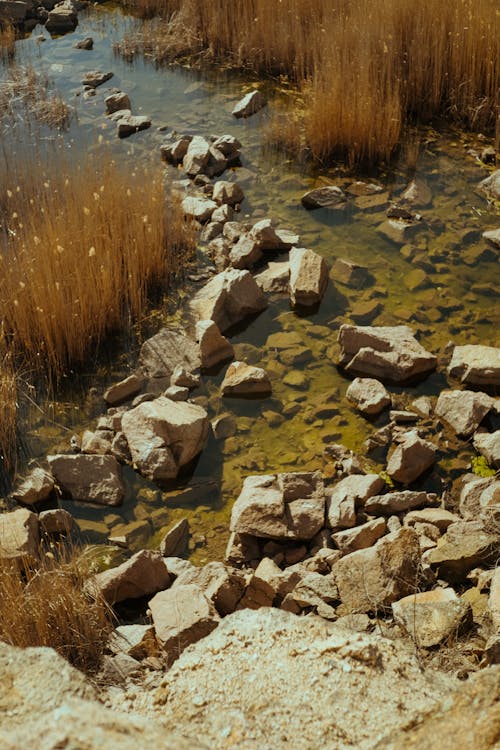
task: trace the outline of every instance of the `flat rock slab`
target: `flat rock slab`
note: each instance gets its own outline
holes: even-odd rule
[[[496,386],[500,385],[500,348],[496,347],[477,345],[466,345],[464,346],[455,346],[453,352],[452,359],[448,368],[448,373],[453,377],[458,379],[463,383],[481,386]]]
[[[479,392],[464,390],[442,391],[435,406],[435,414],[449,424],[456,433],[465,437],[470,437],[477,429],[484,418],[492,408],[494,404],[494,400],[486,394]]]
[[[321,208],[334,209],[341,209],[345,208],[347,201],[347,197],[341,188],[335,185],[331,185],[309,191],[302,196],[301,202],[304,207],[309,210],[313,210]]]
[[[223,333],[249,316],[257,314],[267,307],[267,301],[251,274],[245,270],[228,269],[217,275],[196,293],[191,303],[191,309],[199,320],[212,319]]]
[[[24,562],[32,563],[39,558],[39,523],[37,514],[23,507],[13,511],[0,514],[0,560],[11,560],[20,564]]]
[[[123,501],[125,490],[121,477],[121,469],[116,459],[110,455],[93,455],[87,454],[65,455],[58,455],[46,456],[51,471],[62,492],[75,501],[95,503],[101,505],[118,506]]]
[[[470,604],[464,601],[450,588],[417,593],[403,598],[392,604],[392,609],[395,620],[404,627],[407,632],[415,641],[416,647],[429,648],[435,646],[450,638],[455,639],[472,625],[472,610]]]
[[[85,74],[82,80],[82,84],[85,86],[88,86],[92,88],[96,88],[112,78],[114,73],[108,72],[104,73],[100,71],[90,71]]]
[[[245,397],[248,396],[268,396],[272,391],[272,386],[269,377],[264,369],[258,367],[252,366],[240,361],[234,361],[228,368],[221,386],[221,392],[223,396]]]
[[[232,111],[233,116],[237,118],[246,118],[254,114],[263,108],[267,103],[265,96],[258,90],[254,90],[245,95],[235,106]]]
[[[171,589],[159,592],[150,600],[149,605],[157,639],[171,663],[178,658],[185,648],[203,638],[215,629],[220,622],[220,618],[213,604],[196,585],[187,584],[177,586]]]
[[[97,574],[87,584],[90,591],[97,591],[111,605],[130,599],[139,598],[150,595],[167,588],[170,584],[171,580],[163,559],[159,553],[147,550],[142,550],[134,554],[131,558],[120,565]]]
[[[339,364],[349,373],[370,376],[384,381],[400,383],[424,376],[436,368],[437,358],[422,347],[414,337],[410,328],[406,326],[384,327],[354,326],[343,324],[339,332],[339,341],[341,348],[341,359]]]
[[[348,388],[346,394],[347,399],[353,403],[359,411],[367,415],[377,415],[392,403],[389,393],[380,381],[370,378],[361,378],[357,377]]]
[[[391,515],[422,507],[429,503],[430,497],[426,492],[405,490],[400,492],[390,492],[384,495],[375,495],[369,498],[365,503],[364,508],[365,512],[371,515]],[[454,516],[450,514],[454,519]]]
[[[175,369],[180,366],[190,372],[194,372],[198,370],[201,364],[200,359],[199,347],[193,340],[181,332],[170,328],[163,328],[156,335],[145,341],[141,348],[139,360],[142,369],[146,376],[152,378],[171,377]]]

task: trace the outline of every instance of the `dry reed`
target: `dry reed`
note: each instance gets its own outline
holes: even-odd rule
[[[500,82],[500,11],[496,0],[455,0],[445,3],[426,0],[416,3],[406,0],[340,0],[334,4],[326,0],[226,0],[155,0],[163,18],[146,21],[142,29],[127,36],[117,48],[129,57],[142,52],[158,62],[170,60],[189,51],[193,54],[267,75],[285,74],[296,82],[305,94],[304,123],[308,143],[315,157],[321,161],[340,154],[352,161],[374,162],[387,159],[397,146],[407,121],[425,121],[443,114],[451,121],[473,129],[499,133],[498,115]],[[128,0],[139,13],[146,0]],[[152,13],[152,0],[147,0],[148,15]]]
[[[15,55],[15,45],[16,35],[15,30],[12,24],[6,21],[0,21],[0,61],[7,62],[11,61]]]
[[[45,165],[27,160],[15,168],[8,161],[2,175],[0,192],[5,198],[4,232],[0,236],[0,312],[10,350],[25,357],[30,365],[59,377],[69,365],[84,361],[90,350],[122,324],[140,317],[147,302],[148,290],[153,282],[165,284],[171,275],[181,269],[187,254],[193,250],[193,233],[182,219],[177,204],[171,205],[167,219],[161,170],[137,168],[133,174],[127,174],[105,156],[90,158],[78,167],[50,157]]]
[[[3,351],[0,355],[0,464],[5,471],[9,472],[15,464],[16,430],[17,404],[17,385],[16,376],[12,360],[12,355],[2,347]]]
[[[0,640],[17,647],[44,646],[53,648],[77,668],[88,673],[96,672],[100,664],[112,626],[112,613],[103,599],[89,596],[84,591],[85,576],[80,569],[77,551],[62,552],[62,559],[57,560],[50,555],[44,555],[39,565],[25,563],[21,572],[18,567],[5,560],[0,561]]]
[[[66,104],[58,93],[50,91],[49,80],[47,76],[34,70],[32,66],[13,65],[9,70],[8,75],[0,81],[0,124],[5,121],[10,129],[15,122],[19,121],[23,127],[33,121],[39,122],[55,129],[64,129],[69,125],[72,115],[72,109]]]

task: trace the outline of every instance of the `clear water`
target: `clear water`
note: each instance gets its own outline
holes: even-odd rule
[[[90,541],[101,542],[121,524],[136,521],[146,522],[135,544],[155,546],[168,526],[182,516],[188,516],[193,534],[192,560],[199,563],[222,557],[227,539],[230,509],[246,475],[286,469],[328,468],[322,454],[327,442],[339,442],[360,451],[366,437],[388,420],[385,414],[373,424],[358,416],[344,397],[349,382],[335,367],[337,330],[364,302],[377,301],[381,310],[369,322],[374,325],[410,324],[424,346],[442,357],[447,342],[499,345],[498,252],[484,258],[481,232],[500,226],[498,211],[475,188],[487,171],[466,149],[475,139],[454,133],[424,130],[415,176],[426,180],[434,198],[431,206],[420,211],[433,227],[425,226],[414,236],[412,252],[385,238],[376,230],[385,218],[386,205],[372,212],[359,210],[306,212],[299,201],[305,190],[330,182],[345,185],[364,176],[347,177],[340,169],[312,170],[268,150],[263,142],[263,128],[275,104],[293,107],[293,98],[267,82],[269,108],[248,120],[236,121],[231,115],[232,106],[256,82],[225,72],[198,72],[179,67],[157,69],[141,59],[130,64],[113,54],[112,42],[121,38],[124,29],[137,22],[123,17],[119,11],[100,6],[81,14],[77,32],[52,40],[41,27],[19,45],[21,55],[49,74],[55,88],[75,107],[76,116],[64,140],[76,155],[86,149],[98,158],[102,143],[111,145],[118,159],[132,168],[140,160],[159,159],[159,146],[165,138],[158,128],[203,135],[231,133],[242,142],[242,165],[233,175],[246,191],[240,219],[254,221],[265,216],[300,235],[302,245],[316,250],[332,265],[336,258],[346,258],[369,268],[374,284],[358,292],[332,281],[319,309],[304,317],[290,310],[288,299],[272,298],[268,309],[233,337],[237,358],[265,367],[273,378],[273,397],[260,400],[221,399],[218,391],[224,372],[206,378],[194,395],[206,397],[211,418],[226,412],[236,417],[236,434],[222,443],[210,442],[191,474],[170,491],[164,493],[126,468],[127,496],[122,508],[104,509],[63,501],[75,516]],[[31,412],[24,434],[26,458],[41,462],[45,453],[68,449],[68,436],[96,424],[92,420],[105,409],[100,395],[107,385],[126,375],[137,354],[138,342],[131,336],[128,347],[116,341],[116,355],[107,366],[89,363],[88,372],[78,372],[56,398]],[[115,87],[129,93],[134,114],[150,115],[154,127],[121,142],[115,136],[115,125],[105,118],[104,97]],[[369,176],[387,189],[395,201],[415,172],[403,162],[387,172]],[[189,281],[174,293],[167,309],[155,311],[156,326],[180,323],[183,305],[195,286]],[[308,350],[305,362],[292,364],[269,337],[281,333],[295,334],[296,344]],[[443,374],[435,374],[415,388],[391,389],[409,403],[420,394],[434,395],[447,384]],[[81,79],[88,70],[114,71],[113,79],[97,89],[96,97],[84,100]],[[74,50],[73,43],[90,35],[95,39],[93,51]],[[454,461],[444,448],[438,469],[444,475]],[[418,268],[426,272],[421,288],[413,289],[411,274]],[[180,173],[166,165],[167,177],[175,179]],[[200,248],[199,265],[207,261]],[[41,32],[46,41],[36,41]]]

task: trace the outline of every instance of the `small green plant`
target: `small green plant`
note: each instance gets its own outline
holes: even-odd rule
[[[490,477],[496,475],[496,470],[491,467],[488,463],[485,457],[481,455],[477,455],[471,459],[472,471],[475,474],[481,477]]]
[[[393,490],[396,486],[393,480],[388,473],[384,470],[384,471],[379,472],[379,476],[382,478],[389,489]]]

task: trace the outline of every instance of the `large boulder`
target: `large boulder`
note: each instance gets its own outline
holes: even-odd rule
[[[289,259],[290,275],[289,281],[290,293],[290,299],[293,306],[311,306],[319,303],[325,293],[329,278],[327,262],[319,255],[310,249],[293,247],[290,251]]]
[[[62,34],[73,31],[78,26],[78,21],[76,5],[70,0],[66,0],[56,5],[49,13],[48,18],[45,24],[46,29],[51,33]]]
[[[228,269],[218,274],[196,293],[191,303],[191,308],[199,320],[213,320],[222,332],[241,322],[247,317],[258,313],[267,307],[267,302],[262,292],[249,272],[244,270]]]
[[[377,542],[375,546],[359,550],[341,558],[333,567],[333,574],[339,590],[339,594],[342,604],[338,611],[343,614],[354,612],[375,612],[384,609],[395,601],[416,591],[420,556],[419,536],[413,529],[401,528],[400,530],[387,535]]]
[[[324,527],[325,513],[325,498],[323,482],[320,473],[303,472],[274,475],[249,476],[244,481],[242,491],[234,504],[231,515],[230,530],[238,535],[250,535],[264,538],[310,540]]]
[[[101,505],[118,506],[123,501],[125,490],[121,477],[121,469],[115,457],[111,455],[94,455],[81,453],[75,455],[63,454],[46,456],[51,471],[62,492],[74,501],[89,502]]]
[[[416,480],[419,476],[432,466],[435,460],[437,448],[434,444],[419,437],[418,433],[415,429],[404,434],[399,443],[389,457],[386,469],[391,478],[403,484],[409,484]]]
[[[200,366],[199,346],[190,338],[179,331],[168,328],[163,328],[156,334],[145,341],[141,348],[140,355],[140,363],[143,371],[149,378],[170,378],[176,367],[180,366],[189,372],[196,372]]]
[[[163,396],[151,401],[145,402],[125,413],[122,418],[122,430],[127,440],[133,462],[142,474],[153,481],[164,481],[176,477],[180,469],[198,455],[203,448],[208,434],[208,419],[206,411],[200,406],[190,403],[173,401]]]
[[[470,437],[477,429],[481,422],[494,405],[493,399],[486,394],[480,392],[455,390],[442,391],[435,406],[435,414],[449,424],[456,433],[465,437]]]
[[[111,605],[130,599],[141,598],[165,589],[170,585],[171,579],[164,561],[160,554],[149,550],[142,550],[134,554],[131,558],[120,565],[97,574],[88,581],[87,587],[90,592],[97,592]]]
[[[500,347],[477,345],[465,345],[463,346],[455,346],[450,364],[448,368],[448,373],[453,377],[458,379],[463,383],[481,386],[500,386]]]
[[[191,177],[195,177],[203,172],[208,164],[210,155],[210,145],[202,136],[194,136],[190,141],[185,155],[183,159],[183,168],[187,175]]]
[[[39,522],[36,514],[23,507],[0,515],[0,560],[12,560],[19,564],[36,562],[39,555]]]
[[[252,366],[240,361],[234,361],[228,368],[221,386],[222,395],[227,396],[243,397],[260,395],[263,396],[269,395],[272,391],[272,386],[269,377],[264,369],[258,367]]]
[[[349,373],[370,376],[384,381],[400,383],[423,376],[434,370],[437,364],[436,357],[424,349],[414,337],[410,328],[406,326],[384,327],[354,326],[345,324],[340,327],[339,340],[341,348],[341,359],[339,364]]]

